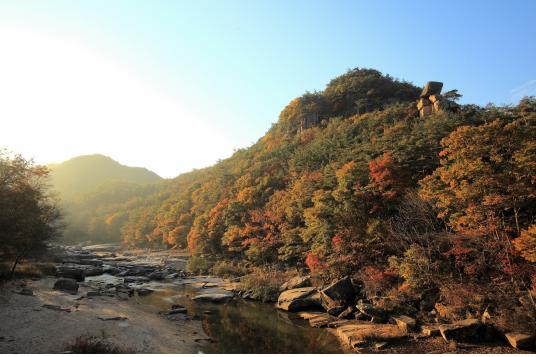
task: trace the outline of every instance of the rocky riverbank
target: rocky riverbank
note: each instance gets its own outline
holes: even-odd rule
[[[235,304],[243,299],[251,299],[251,292],[240,290],[240,284],[213,277],[190,276],[183,270],[189,257],[186,253],[171,251],[160,252],[124,251],[113,245],[100,245],[85,248],[65,247],[56,262],[55,277],[16,280],[3,286],[0,298],[0,352],[56,353],[69,351],[73,341],[82,336],[96,336],[133,352],[166,353],[198,353],[213,341],[210,335],[216,335],[225,340],[234,335],[215,332],[214,328],[236,329],[239,334],[250,330],[251,325],[241,326],[241,317],[209,325],[200,315],[223,311],[224,319],[231,311],[255,319],[263,319],[257,314],[251,315],[251,308],[240,309]],[[513,353],[534,349],[534,336],[525,332],[505,331],[495,326],[492,315],[488,312],[465,319],[446,318],[447,312],[434,294],[423,294],[422,299],[411,304],[384,298],[367,299],[362,293],[358,284],[347,277],[325,286],[316,286],[310,277],[294,277],[281,286],[279,298],[275,307],[284,323],[292,325],[307,323],[313,329],[328,331],[338,338],[345,352],[430,353]],[[207,351],[221,352],[218,348],[241,352],[245,348],[243,340],[238,346],[224,346],[220,340]],[[332,346],[322,345],[324,351],[337,351],[336,339],[321,338]],[[300,344],[287,347],[299,351],[310,336],[302,332]],[[285,330],[284,341],[289,340],[299,331],[291,328]],[[262,353],[272,351],[268,344],[260,351],[254,346],[247,347]],[[174,289],[181,286],[189,286],[177,296]],[[277,329],[282,320],[274,319],[275,324],[268,327]],[[202,310],[210,306],[222,306],[219,310]],[[171,299],[160,299],[168,289]],[[159,300],[156,304],[151,297],[156,295]],[[270,312],[264,310],[264,316],[270,316]]]
[[[149,257],[126,252],[125,256],[112,251],[108,247],[83,249],[68,248],[56,269],[57,277],[18,279],[3,285],[0,290],[0,353],[59,353],[68,351],[77,338],[92,336],[130,352],[161,353],[198,353],[203,345],[210,340],[203,330],[200,321],[184,313],[168,318],[167,314],[158,314],[143,304],[138,303],[133,297],[151,293],[149,289],[141,287],[141,283],[154,279],[165,278],[164,274],[169,273],[173,277],[182,275],[181,270],[187,257],[181,253],[153,254]],[[90,278],[110,271],[121,276],[106,282]]]
[[[366,299],[360,290],[360,286],[347,277],[321,288],[312,286],[310,277],[296,277],[283,285],[277,304],[278,309],[296,313],[301,318],[306,319],[313,328],[329,328],[346,347],[353,351],[368,353],[379,351],[395,353],[401,352],[410,353],[420,352],[481,353],[512,353],[522,350],[536,351],[536,334],[529,332],[505,331],[494,324],[493,318],[487,310],[479,318],[473,317],[459,320],[447,318],[442,304],[437,302],[438,298],[425,297],[414,304],[405,303],[388,298]]]

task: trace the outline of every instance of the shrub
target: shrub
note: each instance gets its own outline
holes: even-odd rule
[[[424,248],[416,244],[412,244],[408,250],[404,254],[403,258],[398,258],[393,256],[389,258],[389,264],[392,269],[399,272],[398,273],[411,288],[424,288],[433,284],[433,274],[435,269],[434,265],[429,258],[429,255]]]
[[[121,346],[116,345],[111,342],[106,340],[105,337],[100,337],[87,335],[77,337],[73,342],[66,344],[66,349],[71,352],[77,354],[123,354],[134,353],[134,351]]]
[[[248,273],[248,269],[242,265],[227,261],[217,261],[212,268],[212,272],[214,275],[227,278],[232,277],[237,277],[245,275]]]
[[[363,290],[368,297],[376,296],[379,294],[386,293],[395,284],[398,279],[397,275],[392,272],[388,270],[386,271],[374,266],[367,266],[359,271],[358,276],[359,280],[363,283]]]
[[[185,268],[189,273],[196,274],[206,274],[210,273],[211,269],[214,264],[213,262],[201,256],[195,256],[195,255],[190,257],[190,258],[186,264]]]
[[[291,272],[284,272],[273,270],[268,270],[260,268],[255,268],[251,273],[245,276],[240,280],[239,289],[242,291],[249,293],[249,297],[260,300],[264,302],[268,302],[277,301],[280,292],[279,290],[282,284],[290,279],[295,274]]]
[[[536,263],[536,224],[530,226],[527,230],[522,231],[520,237],[513,241],[516,248],[525,259],[530,262]]]

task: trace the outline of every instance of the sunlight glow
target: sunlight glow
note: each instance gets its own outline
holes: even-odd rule
[[[208,165],[232,153],[232,145],[223,132],[205,123],[195,109],[166,93],[126,64],[98,50],[71,38],[33,29],[0,26],[0,146],[34,159],[39,163],[60,162],[77,155],[99,153],[109,156],[126,165],[146,167],[165,177],[171,177],[191,169]]]

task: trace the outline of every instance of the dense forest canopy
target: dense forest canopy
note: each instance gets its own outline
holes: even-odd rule
[[[463,279],[504,279],[530,285],[530,276],[535,274],[536,248],[536,189],[536,99],[526,97],[516,106],[491,106],[461,105],[457,112],[442,111],[420,119],[415,104],[421,89],[407,82],[397,80],[371,69],[353,69],[331,81],[323,91],[305,94],[291,101],[282,111],[278,121],[258,142],[211,167],[189,173],[152,185],[107,185],[81,198],[72,209],[84,212],[80,240],[116,240],[130,246],[162,248],[171,247],[188,248],[192,254],[211,260],[223,259],[252,264],[302,268],[323,275],[365,274],[370,289],[381,289],[385,280],[401,279],[413,287],[430,285],[442,277],[455,275]]]

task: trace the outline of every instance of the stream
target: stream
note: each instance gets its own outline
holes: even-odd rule
[[[179,304],[187,308],[188,316],[197,316],[201,321],[204,331],[213,340],[203,345],[200,352],[207,353],[343,353],[337,338],[326,329],[312,329],[305,320],[299,318],[294,314],[278,310],[271,304],[236,298],[225,304],[209,303],[193,301],[191,297],[206,293],[222,292],[221,288],[216,286],[223,281],[213,277],[192,277],[160,282],[151,282],[139,285],[154,290],[151,294],[144,296],[134,296],[137,302],[156,312],[169,310],[171,304]],[[87,279],[92,280],[110,282],[118,278],[105,274]],[[207,282],[210,288],[202,288]]]

